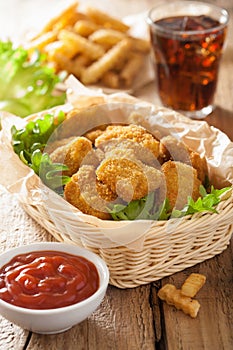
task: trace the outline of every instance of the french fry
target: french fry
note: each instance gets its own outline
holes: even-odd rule
[[[110,88],[115,89],[119,88],[120,87],[120,83],[119,74],[116,73],[111,71],[107,71],[103,76],[101,80],[104,85]]]
[[[174,285],[170,284],[165,284],[158,292],[158,296],[161,300],[166,301],[168,305],[173,305],[173,303],[174,295],[176,291],[176,287]]]
[[[48,32],[47,32],[33,40],[29,43],[25,45],[25,49],[26,49],[30,52],[31,52],[36,49],[43,51],[44,47],[50,43],[53,43],[57,38],[57,33],[54,31],[50,31]]]
[[[78,47],[77,48],[77,52],[85,53],[85,55],[93,59],[97,59],[102,56],[105,52],[103,48],[100,45],[93,43],[85,38],[79,35],[74,33],[67,30],[61,30],[58,35],[58,38],[63,41],[67,43],[69,41],[70,45]]]
[[[69,6],[65,9],[58,15],[49,21],[44,27],[40,33],[39,36],[56,28],[58,30],[62,28],[69,23],[70,20],[75,13],[78,6],[78,2],[75,2]]]
[[[48,65],[52,65],[58,73],[60,68],[61,69],[73,74],[80,79],[83,84],[91,84],[100,82],[105,86],[116,89],[130,87],[140,68],[144,55],[148,54],[150,46],[149,41],[133,37],[128,33],[129,27],[120,20],[92,7],[86,7],[82,13],[78,7],[78,2],[74,2],[64,10],[57,16],[48,22],[39,34],[25,44],[25,48],[31,52],[36,48],[46,53],[46,60]]]
[[[78,64],[84,67],[88,66],[91,62],[91,59],[87,56],[83,55],[85,54],[81,54],[77,56],[74,60],[76,63],[77,64]]]
[[[70,59],[74,57],[77,53],[77,47],[73,45],[71,45],[69,41],[65,42],[61,41],[62,40],[58,40],[45,46],[44,51],[47,53],[48,57],[49,60],[56,61],[56,59],[57,55],[61,55],[65,56]]]
[[[88,16],[96,23],[99,25],[103,26],[105,28],[111,28],[122,32],[126,32],[129,30],[129,26],[124,23],[121,21],[103,12],[92,7],[88,7],[86,11]]]
[[[150,50],[150,42],[146,40],[138,38],[130,37],[130,39],[131,39],[133,43],[132,44],[134,51],[137,51],[141,53],[148,53]]]
[[[206,278],[204,275],[196,273],[193,273],[189,275],[189,276],[185,281],[181,288],[181,292],[183,296],[184,295],[190,297],[194,297],[202,287],[205,284]]]
[[[73,28],[75,32],[76,33],[84,37],[87,37],[91,35],[91,34],[99,29],[99,26],[87,19],[88,20],[80,20],[75,23]]]
[[[96,31],[91,35],[89,36],[89,40],[90,40],[96,43],[103,45],[113,46],[126,37],[127,36],[123,33],[112,29],[100,29]]]
[[[123,82],[123,85],[127,87],[129,87],[132,83],[137,73],[142,65],[143,61],[143,59],[142,55],[138,54],[132,54],[131,56],[122,70],[120,74],[120,78]]]
[[[77,58],[73,59],[71,59],[66,56],[62,54],[57,53],[56,57],[55,58],[55,62],[60,70],[64,70],[68,72],[70,74],[72,74],[79,78],[80,78],[82,71],[85,67],[84,65],[80,63],[79,56]]]
[[[111,70],[118,61],[125,60],[127,56],[130,49],[131,45],[128,39],[124,39],[115,46],[112,48],[102,56],[99,60],[95,62],[82,72],[81,79],[84,84],[92,84],[97,82],[107,71]]]
[[[181,294],[181,290],[176,289],[175,285],[169,284],[165,284],[158,292],[158,297],[162,300],[166,302],[170,305],[175,306],[178,310],[182,310],[184,313],[190,315],[193,319],[197,316],[200,306],[199,302],[189,297],[185,296]]]

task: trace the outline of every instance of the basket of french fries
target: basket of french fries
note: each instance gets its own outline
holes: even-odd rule
[[[2,127],[0,143],[1,160],[6,166],[1,168],[1,182],[7,190],[15,194],[28,214],[50,232],[53,238],[59,241],[82,246],[96,253],[104,259],[110,269],[110,283],[121,288],[129,288],[155,281],[206,260],[222,252],[229,244],[233,227],[233,199],[232,190],[233,174],[232,163],[233,145],[226,135],[204,122],[191,120],[171,110],[142,101],[123,93],[106,94],[88,89],[70,76],[67,82],[69,92],[67,104],[22,119],[7,113],[2,113]]]
[[[37,50],[44,54],[49,65],[54,68],[56,73],[64,71],[75,76],[85,85],[100,86],[106,90],[111,89],[120,89],[131,90],[136,88],[151,79],[153,75],[152,70],[147,69],[150,62],[149,56],[150,50],[150,44],[147,31],[143,25],[143,19],[141,20],[142,34],[140,38],[138,35],[138,27],[135,34],[134,28],[139,26],[136,19],[134,25],[129,25],[113,16],[93,7],[87,6],[82,6],[75,2],[49,21],[45,26],[30,37],[30,39],[23,43],[24,47],[31,53]]]

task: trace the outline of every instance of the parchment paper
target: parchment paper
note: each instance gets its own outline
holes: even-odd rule
[[[69,111],[75,108],[77,113],[76,123],[80,132],[86,131],[87,126],[97,124],[106,120],[110,122],[123,122],[139,124],[143,126],[159,138],[170,134],[181,139],[190,147],[206,157],[208,165],[209,177],[212,184],[219,188],[233,183],[233,144],[226,135],[219,130],[209,125],[204,121],[191,120],[173,111],[160,106],[156,106],[132,97],[124,93],[117,93],[110,95],[106,95],[101,91],[90,90],[77,81],[74,77],[70,76],[66,83],[68,90],[68,103],[63,106],[53,108],[50,112],[57,112],[61,110]],[[102,234],[107,240],[103,242],[103,246],[116,245],[124,245],[128,247],[138,249],[142,247],[145,235],[150,226],[147,220],[127,221],[121,222],[105,221],[89,215],[85,215],[42,184],[39,178],[32,170],[22,163],[13,150],[11,144],[11,135],[10,130],[12,126],[23,127],[29,120],[48,112],[44,112],[22,119],[7,113],[2,112],[2,130],[0,136],[0,151],[1,157],[0,182],[9,192],[14,193],[25,203],[37,205],[45,202],[52,219],[60,230],[65,229],[64,224],[66,218],[74,217],[74,222],[78,224],[85,241],[85,235]],[[69,230],[74,235],[77,227],[70,225]],[[130,121],[129,116],[132,111],[137,112]]]

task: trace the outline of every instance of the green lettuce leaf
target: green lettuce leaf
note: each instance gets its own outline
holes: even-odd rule
[[[66,94],[63,92],[55,94],[55,87],[57,83],[61,82],[62,78],[55,74],[53,69],[45,65],[45,56],[37,51],[30,57],[27,51],[21,47],[14,48],[14,47],[11,41],[5,42],[0,41],[0,110],[7,111],[16,115],[22,117],[59,105],[64,104],[66,99]]]
[[[182,210],[177,210],[175,209],[171,210],[168,199],[165,199],[161,205],[157,208],[155,201],[155,193],[151,192],[145,197],[141,199],[132,201],[126,205],[118,204],[113,205],[109,210],[111,215],[114,220],[133,220],[137,219],[148,220],[167,220],[171,218],[178,218],[187,215],[191,215],[198,212],[202,212],[207,211],[217,213],[216,206],[221,200],[222,195],[231,189],[231,187],[227,187],[220,189],[215,189],[212,185],[209,193],[207,193],[205,187],[201,185],[200,188],[200,197],[195,201],[190,197],[187,198],[187,203]]]
[[[63,185],[70,181],[70,177],[63,175],[63,171],[68,169],[65,165],[58,163],[53,163],[48,154],[43,152],[44,149],[49,139],[53,137],[56,138],[56,128],[65,120],[65,114],[61,111],[55,118],[52,114],[47,114],[41,118],[34,121],[30,121],[23,129],[17,129],[14,125],[11,129],[12,139],[12,144],[15,152],[26,165],[33,169],[36,174],[41,178],[45,185],[61,195],[63,191]]]

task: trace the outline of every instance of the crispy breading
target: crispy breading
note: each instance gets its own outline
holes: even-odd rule
[[[103,151],[99,149],[94,149],[94,148],[89,152],[88,152],[84,159],[83,158],[82,165],[90,165],[95,167],[93,168],[97,168],[101,162],[102,161],[104,160],[105,156],[104,152]]]
[[[192,151],[190,151],[190,158],[192,166],[197,170],[197,175],[203,184],[204,183],[206,179],[207,176],[208,178],[208,171],[206,159],[205,157],[201,157],[199,153]]]
[[[162,181],[162,173],[158,170],[152,167],[145,165],[139,161],[125,158],[120,158],[108,158],[102,161],[100,165],[96,171],[97,178],[102,182],[108,185],[114,193],[117,193],[119,197],[128,202],[132,200],[140,199],[145,196],[150,192],[158,188]]]
[[[178,161],[190,164],[189,153],[188,147],[181,141],[170,135],[163,137],[160,141],[160,150],[159,148],[160,157],[163,161],[164,162],[170,160]]]
[[[94,144],[97,137],[99,137],[103,132],[103,130],[99,129],[94,129],[96,130],[92,130],[88,132],[85,134],[83,135],[88,139]]]
[[[161,168],[163,172],[165,177],[166,187],[166,196],[169,200],[171,208],[175,208],[179,210],[182,209],[187,202],[188,196],[191,196],[195,201],[200,196],[199,192],[199,188],[201,183],[197,176],[197,171],[193,167],[181,162],[173,161],[168,161],[163,164]]]
[[[71,176],[75,173],[76,173],[82,162],[87,155],[92,149],[92,145],[91,141],[84,137],[76,137],[76,138],[67,144],[63,146],[61,146],[55,149],[50,155],[51,158],[53,162],[61,163],[66,165],[69,169],[64,172],[65,175]]]
[[[200,154],[194,151],[186,145],[183,141],[179,140],[172,136],[169,135],[164,137],[160,140],[159,153],[159,158],[162,164],[163,163],[169,160],[179,161],[186,164],[190,165],[196,169],[198,178],[199,178],[203,184],[208,173],[206,159],[200,156]]]
[[[95,140],[95,146],[101,148],[108,141],[112,139],[116,139],[117,138],[122,140],[127,139],[129,139],[133,141],[150,150],[156,158],[159,156],[159,141],[154,138],[152,134],[151,134],[144,128],[140,126],[132,124],[126,126],[118,125],[112,125],[108,126],[104,132]]]
[[[160,167],[158,160],[151,151],[151,150],[136,142],[130,139],[126,139],[114,138],[102,144],[101,143],[101,148],[105,154],[105,158],[116,157],[122,158],[122,157],[135,160],[139,160],[145,164],[155,167]]]
[[[85,214],[92,215],[104,220],[111,219],[111,217],[106,208],[108,202],[113,202],[116,198],[116,196],[106,184],[103,184],[96,179],[95,168],[92,166],[84,165],[80,167],[78,172],[72,176],[71,181],[65,185],[64,192],[64,196],[66,200],[77,208]]]

